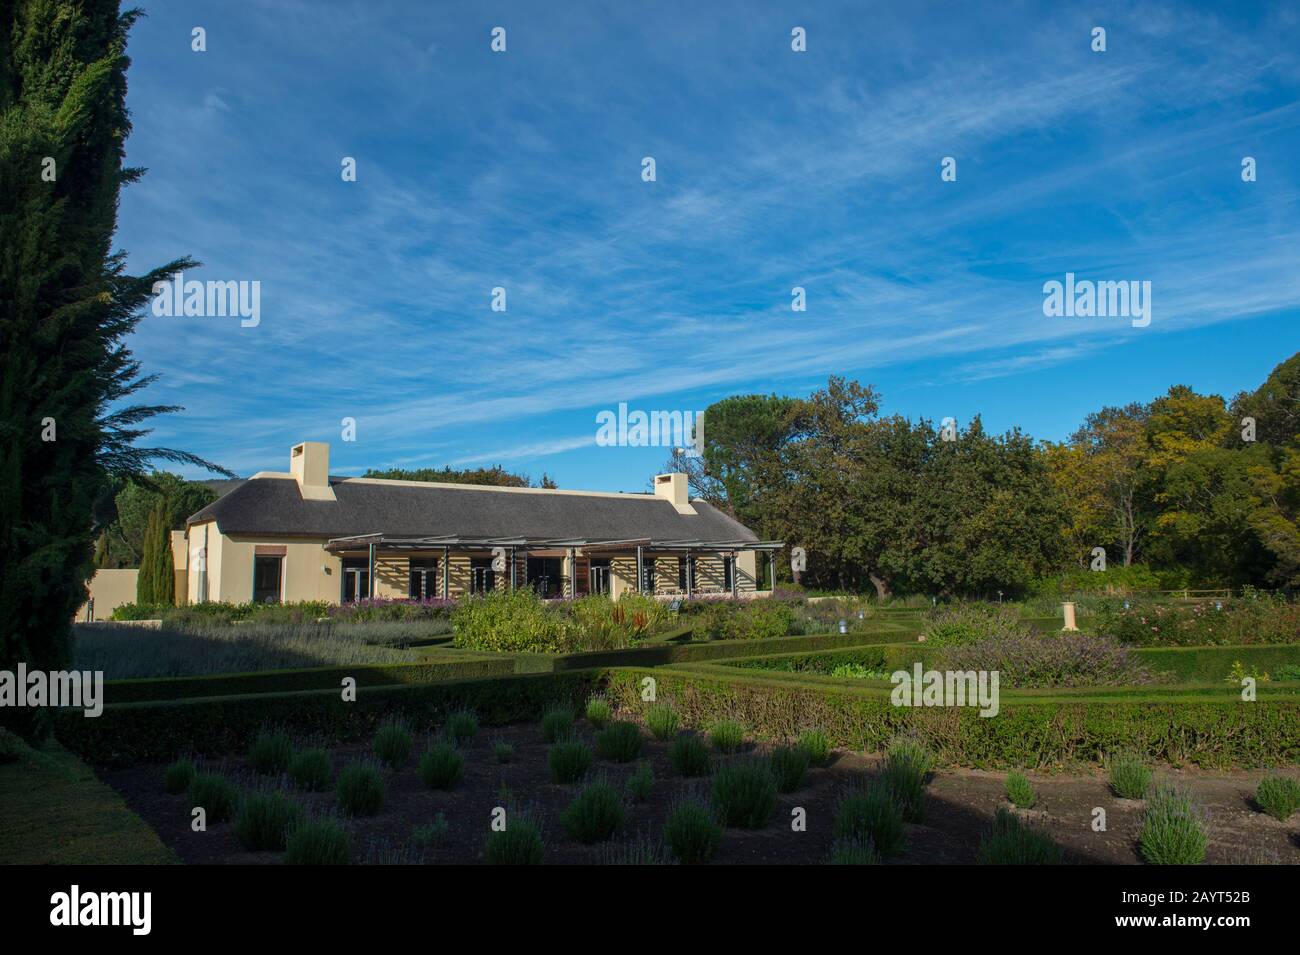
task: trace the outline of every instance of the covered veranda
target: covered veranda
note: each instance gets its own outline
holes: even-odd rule
[[[622,589],[665,598],[729,593],[734,599],[742,595],[738,556],[750,551],[755,555],[752,593],[773,589],[775,571],[772,556],[784,546],[781,541],[675,539],[671,540],[444,536],[414,537],[374,533],[329,539],[324,549],[365,573],[351,599],[374,598],[378,563],[383,560],[430,558],[437,559],[437,587],[421,595],[449,599],[459,592],[475,592],[500,586],[533,588],[546,597],[572,597],[603,592],[620,596],[611,576],[611,564],[617,560],[635,574],[632,586]],[[456,558],[470,560],[468,586],[455,587],[452,580],[452,563]],[[721,562],[722,578],[697,579],[697,563],[710,558]],[[677,580],[663,581],[655,571],[664,558],[677,558]],[[530,579],[532,566],[551,568],[547,561],[559,559],[563,568],[558,584],[552,581],[553,573],[544,573]],[[757,567],[757,554],[769,555],[764,569]]]

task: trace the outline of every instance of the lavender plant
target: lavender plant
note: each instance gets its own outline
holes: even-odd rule
[[[939,658],[940,668],[954,670],[999,671],[1002,686],[1016,688],[1035,688],[1147,684],[1153,681],[1153,675],[1133,657],[1130,651],[1111,638],[1086,634],[1041,636],[1009,634],[985,638],[972,643],[952,645],[944,649]]]

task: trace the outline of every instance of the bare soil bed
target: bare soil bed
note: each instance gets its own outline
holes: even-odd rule
[[[547,864],[596,864],[609,861],[614,850],[642,836],[658,839],[673,796],[693,789],[707,796],[708,780],[685,780],[673,775],[667,759],[668,744],[647,738],[641,756],[652,764],[656,782],[648,802],[629,804],[627,827],[610,842],[586,847],[567,837],[559,817],[581,786],[554,784],[547,768],[547,747],[534,723],[484,729],[465,749],[465,773],[452,791],[427,789],[413,768],[425,742],[418,734],[410,765],[399,771],[385,770],[386,798],[378,816],[349,820],[354,862],[480,863],[494,807],[519,803],[535,811],[543,821]],[[718,864],[801,864],[825,862],[830,849],[836,804],[845,787],[878,772],[880,759],[838,750],[828,767],[812,769],[800,791],[781,796],[767,828],[755,831],[727,829],[713,861]],[[1036,807],[1020,814],[1044,828],[1064,849],[1067,864],[1135,864],[1143,803],[1114,797],[1102,773],[1029,775],[1040,797]],[[1300,863],[1300,813],[1283,824],[1255,808],[1252,795],[1263,772],[1207,773],[1162,768],[1156,774],[1184,786],[1209,816],[1208,863]],[[959,770],[936,772],[928,785],[925,823],[907,826],[907,848],[891,864],[975,864],[980,841],[998,806],[1005,805],[1004,774]],[[245,851],[228,823],[210,824],[207,832],[191,832],[188,798],[163,792],[161,764],[141,764],[130,768],[100,771],[102,776],[187,864],[279,863],[279,853]],[[409,849],[412,828],[431,822],[442,812],[450,828],[443,843],[420,854]],[[267,785],[266,777],[255,777],[242,757],[207,762],[240,785]],[[328,813],[336,810],[334,793],[300,793],[286,780],[283,787],[305,806]],[[589,776],[602,774],[621,786],[637,765],[596,759]],[[332,748],[335,772],[350,760],[370,757],[368,744]],[[491,743],[498,738],[514,745],[513,761],[496,763]],[[792,811],[806,810],[806,832],[791,831]],[[1092,826],[1096,807],[1106,810],[1106,832],[1096,832]],[[715,766],[729,757],[714,754]],[[749,754],[767,750],[750,744]],[[580,733],[591,734],[580,720]]]

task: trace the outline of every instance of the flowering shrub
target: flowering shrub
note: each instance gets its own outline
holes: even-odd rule
[[[733,605],[738,601],[728,593],[720,594],[696,594],[682,601],[679,612],[683,615],[691,616],[709,613],[715,607]]]
[[[971,603],[963,603],[935,609],[927,613],[924,640],[929,645],[942,647],[970,644],[992,638],[1005,636],[1026,637],[1033,635],[1031,629],[1021,620],[1018,608],[1014,605]]]
[[[533,591],[504,589],[471,596],[459,602],[450,613],[454,632],[453,645],[460,648],[514,652],[568,652],[572,649],[570,629],[565,618],[545,605]]]
[[[999,671],[1001,685],[1013,688],[1034,688],[1129,685],[1150,683],[1153,679],[1151,673],[1134,659],[1130,651],[1111,638],[1084,634],[1042,636],[1007,634],[982,639],[971,643],[948,645],[940,655],[939,669]]]
[[[591,595],[575,599],[542,601],[531,591],[500,591],[465,598],[451,610],[454,646],[470,649],[528,652],[564,653],[635,646],[647,636],[674,627],[678,617],[662,602],[641,594],[623,594],[617,602],[604,595]],[[683,604],[682,613],[691,617],[697,639],[757,639],[797,634],[794,608],[787,602],[760,599],[739,601],[726,596],[709,596]]]
[[[1171,605],[1132,600],[1127,610],[1120,601],[1108,602],[1097,611],[1094,630],[1115,637],[1120,643],[1143,646],[1196,646],[1274,644],[1300,641],[1300,605],[1282,597],[1248,591],[1240,599],[1220,602],[1221,610],[1213,600],[1187,605]]]
[[[325,601],[310,601],[275,603],[235,603],[208,601],[183,606],[123,604],[114,609],[110,619],[124,621],[148,619],[163,619],[167,625],[178,626],[189,624],[226,624],[238,621],[255,620],[259,622],[302,624],[326,616],[328,605]]]
[[[448,618],[457,601],[439,598],[411,599],[374,598],[359,600],[329,608],[328,615],[334,622],[345,623],[442,619]]]
[[[766,599],[756,599],[742,602],[733,600],[711,602],[703,606],[697,613],[700,618],[694,629],[696,636],[714,640],[759,639],[784,636],[798,632],[795,627],[795,610],[785,602]]]
[[[835,597],[813,602],[800,602],[794,605],[795,621],[790,634],[831,632],[837,630],[839,621],[844,619],[850,632],[867,629],[872,623],[872,610],[868,599],[860,597]]]
[[[617,602],[605,595],[591,595],[552,605],[560,612],[567,615],[575,632],[572,636],[578,649],[604,649],[631,645],[647,635],[664,629],[671,624],[673,616],[666,606],[650,597],[638,594],[624,594]]]
[[[755,639],[837,631],[840,620],[844,620],[850,632],[866,630],[872,625],[871,603],[867,598],[856,596],[841,596],[813,601],[807,600],[802,592],[778,589],[765,599],[737,600],[729,595],[705,595],[694,597],[682,604],[681,613],[696,620],[693,630],[698,636],[714,640]]]
[[[542,601],[532,590],[497,590],[460,601],[451,612],[454,646],[472,649],[523,652],[563,653],[634,646],[646,636],[671,624],[673,616],[666,607],[649,597],[628,593],[616,602],[603,595],[592,595],[569,600]]]

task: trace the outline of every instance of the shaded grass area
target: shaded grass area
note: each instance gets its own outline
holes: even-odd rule
[[[54,742],[38,750],[27,748],[17,762],[0,765],[0,864],[161,864],[178,862],[174,852],[163,844],[154,830],[128,809],[118,793],[100,781],[86,764]]]

